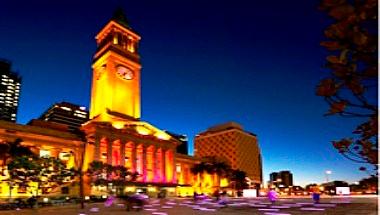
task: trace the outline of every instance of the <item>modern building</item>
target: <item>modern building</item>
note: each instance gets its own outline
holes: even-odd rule
[[[223,124],[214,126],[195,136],[195,144],[194,148],[195,156],[199,158],[213,156],[219,157],[228,162],[233,169],[239,169],[245,171],[253,184],[258,188],[262,182],[262,163],[261,154],[256,135],[252,133],[244,131],[241,125],[234,122],[230,122]]]
[[[48,122],[52,122],[60,124],[67,125],[69,131],[75,131],[79,130],[82,125],[83,124],[89,120],[89,114],[85,107],[66,102],[59,102],[61,103],[56,103],[49,107],[38,119],[44,121]]]
[[[182,134],[177,134],[172,132],[166,131],[166,132],[174,138],[178,140],[181,144],[176,148],[176,152],[181,154],[188,155],[188,139],[186,135]]]
[[[270,178],[269,182],[272,183],[277,182],[278,178],[279,180],[279,176],[278,172],[274,172],[270,173]]]
[[[270,184],[275,186],[276,187],[288,187],[293,186],[293,174],[289,171],[281,171],[277,172],[274,172],[270,173]]]
[[[11,62],[0,58],[0,73],[1,77],[0,88],[0,119],[13,122],[16,122],[19,100],[21,84],[21,77],[16,73],[11,70]]]

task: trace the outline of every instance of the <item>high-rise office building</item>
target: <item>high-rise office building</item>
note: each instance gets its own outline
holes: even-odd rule
[[[256,135],[249,132],[244,131],[242,127],[238,124],[233,122],[229,122],[221,125],[214,126],[195,136],[195,144],[194,151],[196,157],[202,157],[213,156],[220,157],[228,161],[233,169],[239,169],[245,171],[252,182],[258,186],[262,183],[262,165],[261,154]]]
[[[278,178],[279,180],[279,173],[277,172],[273,172],[271,173],[270,174],[270,182],[276,182],[277,180]]]
[[[176,148],[176,152],[182,154],[188,155],[188,139],[186,135],[182,134],[177,134],[172,132],[166,131],[166,133],[167,133],[180,142],[182,143]]]
[[[293,186],[293,176],[291,172],[289,171],[282,171],[278,172],[274,172],[270,173],[270,182],[271,184],[276,186],[277,187],[286,187]]]
[[[53,122],[61,124],[67,125],[69,131],[74,131],[79,130],[80,126],[84,123],[88,121],[89,117],[88,110],[87,112],[86,108],[81,106],[66,102],[61,102],[53,105],[46,110],[39,118],[39,120],[47,121],[48,122]]]
[[[3,120],[15,122],[17,117],[17,113],[20,93],[21,83],[21,77],[16,73],[11,70],[11,62],[0,58],[0,73],[1,77],[0,88],[0,119]]]

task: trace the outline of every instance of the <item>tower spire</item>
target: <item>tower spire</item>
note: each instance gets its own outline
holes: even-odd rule
[[[129,28],[130,30],[130,26],[129,25],[123,9],[119,6],[120,7],[117,7],[113,15],[111,20],[113,20],[122,25],[125,27]]]

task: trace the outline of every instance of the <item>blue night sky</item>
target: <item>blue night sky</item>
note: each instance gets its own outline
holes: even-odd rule
[[[229,121],[237,121],[246,130],[257,134],[263,157],[263,170],[266,182],[271,171],[288,170],[293,171],[295,184],[305,185],[310,182],[325,182],[324,170],[333,170],[329,180],[345,180],[352,182],[368,176],[358,170],[359,165],[346,160],[332,147],[330,141],[351,134],[357,120],[323,116],[328,107],[322,98],[315,96],[314,91],[318,81],[329,72],[322,69],[326,53],[319,43],[323,37],[323,29],[329,24],[326,15],[317,9],[318,1],[246,1],[242,0],[226,1],[184,0],[140,1],[76,1],[72,0],[58,1],[15,1],[2,1],[0,8],[0,57],[11,60],[15,71],[19,72],[23,79],[18,117],[18,123],[25,124],[31,119],[36,118],[54,102],[66,101],[89,107],[92,71],[91,60],[96,48],[94,36],[108,22],[118,4],[124,8],[131,27],[141,35],[140,52],[142,59],[142,120],[147,121],[160,128],[189,135],[191,152],[193,151],[192,142],[195,135],[213,125]]]

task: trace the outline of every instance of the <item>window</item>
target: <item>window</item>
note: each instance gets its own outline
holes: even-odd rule
[[[69,187],[62,187],[61,190],[61,194],[69,194]]]
[[[72,111],[72,109],[67,107],[61,106],[63,107],[59,107],[62,109],[68,111]]]
[[[27,191],[27,187],[25,186],[20,186],[19,188],[18,186],[17,192],[20,193],[26,193]]]
[[[71,155],[69,152],[63,152],[59,153],[59,159],[65,161],[66,161],[70,159]]]
[[[51,154],[50,151],[41,149],[39,153],[40,157],[50,157]]]
[[[176,166],[176,171],[177,173],[181,172],[181,166],[182,165],[178,164]]]

